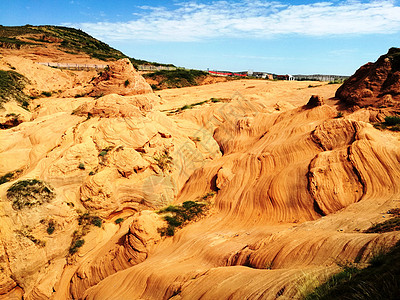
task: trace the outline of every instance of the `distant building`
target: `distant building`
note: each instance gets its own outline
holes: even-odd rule
[[[273,79],[273,75],[265,72],[255,72],[251,70],[247,71],[236,72],[226,71],[217,71],[215,70],[211,71],[208,69],[207,68],[208,73],[212,75],[219,76],[232,76],[247,77],[251,77],[269,79]]]
[[[272,74],[265,72],[253,72],[253,73],[252,77],[261,78],[267,79],[271,79],[272,81],[273,77],[273,74]]]

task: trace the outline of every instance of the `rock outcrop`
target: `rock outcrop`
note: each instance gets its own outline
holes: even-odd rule
[[[144,94],[152,92],[150,85],[145,80],[134,68],[131,62],[126,58],[113,62],[108,62],[109,68],[100,73],[100,75],[92,80],[93,90],[88,94],[91,96],[107,95],[113,93],[125,96],[130,95]]]
[[[337,90],[336,95],[342,102],[350,106],[354,106],[365,107],[369,106],[378,107],[389,106],[398,108],[400,104],[400,48],[390,48],[388,53],[382,56],[374,63],[368,63],[358,69],[355,74],[345,81],[343,85]]]
[[[307,108],[311,108],[324,105],[324,101],[323,98],[317,95],[312,95],[308,102],[306,106]]]

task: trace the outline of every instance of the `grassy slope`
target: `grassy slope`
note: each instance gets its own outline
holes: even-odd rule
[[[0,26],[0,43],[14,45],[16,49],[23,45],[36,45],[40,46],[44,43],[54,43],[58,45],[61,50],[72,53],[77,53],[82,52],[87,54],[94,58],[105,60],[113,60],[127,57],[123,53],[96,39],[84,32],[80,30],[72,28],[56,26],[35,26],[27,25],[25,26]],[[55,37],[54,41],[50,40]]]
[[[386,254],[379,254],[370,261],[371,265],[364,269],[360,270],[348,268],[333,276],[325,283],[317,288],[312,294],[308,295],[305,299],[309,300],[316,299],[364,299],[399,299],[400,293],[400,243],[399,243]]]
[[[3,103],[7,102],[10,100],[15,100],[26,106],[29,104],[27,102],[29,98],[23,91],[23,89],[28,80],[24,76],[14,71],[6,71],[0,70],[0,109]]]
[[[191,86],[198,85],[198,81],[207,76],[208,74],[207,72],[196,70],[179,69],[171,71],[163,70],[152,73],[142,75],[146,78],[150,78],[158,82],[158,84],[152,86],[153,89],[176,88]]]
[[[114,60],[127,57],[125,54],[94,38],[88,34],[80,30],[72,28],[57,26],[33,26],[29,25],[21,26],[0,26],[0,44],[11,46],[18,49],[22,46],[27,45],[41,45],[44,43],[58,43],[60,50],[73,54],[82,52],[87,54],[94,58],[107,61],[110,60]],[[130,58],[133,65],[137,68],[138,65],[144,64],[156,66],[175,66],[171,64],[165,64],[132,58]],[[51,42],[51,37],[62,40],[61,42]],[[41,36],[46,38],[37,38],[37,36]]]
[[[400,299],[400,241],[391,250],[379,249],[372,257],[369,261],[369,267],[362,269],[357,268],[357,265],[352,263],[343,266],[343,270],[329,278],[325,283],[318,287],[310,294],[305,297],[306,300],[362,299]],[[389,212],[394,216],[390,219],[386,221],[372,226],[363,232],[368,233],[381,233],[399,230],[400,210],[395,209]]]

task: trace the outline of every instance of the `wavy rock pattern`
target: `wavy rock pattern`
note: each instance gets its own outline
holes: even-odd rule
[[[9,298],[23,295],[24,299],[226,299],[274,299],[278,297],[299,298],[301,280],[309,275],[322,278],[337,270],[334,260],[366,261],[374,251],[383,245],[390,246],[400,239],[399,233],[371,234],[361,233],[373,223],[383,220],[384,212],[398,205],[400,174],[400,152],[398,133],[375,130],[368,122],[382,120],[385,114],[372,108],[346,113],[345,118],[338,118],[336,102],[330,98],[335,88],[330,85],[319,87],[326,104],[312,107],[306,105],[311,93],[304,82],[284,83],[257,81],[240,81],[225,84],[231,95],[233,86],[240,91],[227,100],[206,104],[183,112],[167,114],[182,106],[182,99],[191,99],[192,103],[209,98],[213,86],[162,92],[161,98],[152,93],[129,96],[110,94],[96,99],[88,98],[42,101],[30,121],[0,132],[0,175],[21,168],[21,178],[39,178],[51,184],[56,190],[56,198],[46,205],[16,212],[4,195],[11,182],[0,185],[0,221],[1,225],[0,265],[4,271],[0,279],[1,293]],[[205,215],[177,230],[173,237],[161,237],[157,230],[167,225],[154,210],[169,204],[205,199],[210,202]],[[103,219],[102,228],[92,227],[82,238],[86,241],[75,255],[67,256],[73,233],[79,227],[78,217],[87,210]],[[55,222],[54,234],[46,232],[50,219]],[[47,243],[43,248],[35,244],[30,235]],[[218,97],[226,97],[219,90],[225,86],[218,83]],[[30,234],[21,234],[23,228]]]
[[[301,108],[275,115],[260,113],[254,115],[251,122],[236,116],[226,120],[215,132],[214,136],[225,155],[193,173],[179,195],[178,201],[195,200],[211,189],[217,191],[212,215],[182,230],[173,240],[164,240],[144,262],[108,277],[83,293],[87,299],[106,299],[110,296],[158,299],[212,299],[229,297],[233,299],[252,298],[273,299],[277,296],[299,297],[295,284],[307,271],[322,275],[339,260],[364,261],[382,244],[393,245],[400,237],[396,232],[381,235],[358,233],[360,226],[366,228],[371,224],[365,221],[377,213],[376,199],[383,203],[399,194],[395,181],[399,179],[398,140],[373,128],[364,122],[347,119],[333,119],[335,112],[330,106],[320,106],[312,109]],[[365,214],[355,213],[361,209]],[[280,223],[282,227],[270,225]],[[375,174],[381,178],[376,181]],[[360,206],[357,210],[352,205]]]

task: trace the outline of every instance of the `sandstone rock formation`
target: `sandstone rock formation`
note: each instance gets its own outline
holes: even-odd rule
[[[107,92],[103,97],[61,97],[77,88],[67,73],[62,93],[32,101],[33,112],[26,112],[24,122],[12,128],[0,130],[0,176],[14,171],[11,181],[0,184],[0,299],[228,299],[256,298],[261,299],[299,299],[304,281],[311,277],[321,280],[338,270],[335,260],[366,262],[381,246],[390,246],[400,240],[399,232],[378,234],[362,232],[369,226],[388,218],[387,210],[397,207],[400,194],[400,145],[398,133],[376,129],[369,122],[383,119],[386,113],[371,107],[348,113],[339,119],[337,102],[331,99],[337,86],[328,84],[313,88],[312,93],[320,95],[307,105],[311,95],[307,82],[284,82],[245,80],[213,84],[206,86],[152,92],[139,82],[128,96],[118,95],[118,91],[125,91],[124,76],[113,74],[107,84],[96,80],[94,86]],[[6,192],[16,181],[38,178],[54,188],[54,199],[39,206],[14,209]],[[173,204],[170,210],[187,201],[207,202],[207,209],[202,216],[178,226],[174,236],[162,236],[160,232],[168,225],[158,210]],[[14,58],[14,67],[28,75],[34,67]],[[130,67],[126,63],[117,74],[124,74]],[[6,109],[12,112],[19,107],[10,105]],[[30,88],[41,90],[34,82]],[[190,109],[178,110],[186,104]],[[60,73],[50,70],[46,75]],[[210,98],[225,100],[212,102]]]
[[[390,106],[398,107],[400,99],[400,48],[390,48],[387,54],[383,55],[374,63],[368,63],[361,67],[337,90],[336,95],[342,102],[352,106],[356,105],[360,107],[375,106],[373,107]]]
[[[320,106],[324,105],[324,101],[323,98],[317,95],[312,95],[308,102],[306,106],[310,108],[318,106]]]
[[[115,62],[108,62],[109,68],[99,74],[100,75],[92,80],[93,90],[89,94],[90,96],[107,95],[105,94],[115,93],[121,95],[132,95],[143,94],[151,92],[152,90],[150,86],[143,77],[138,74],[131,63],[128,58],[124,58]]]

